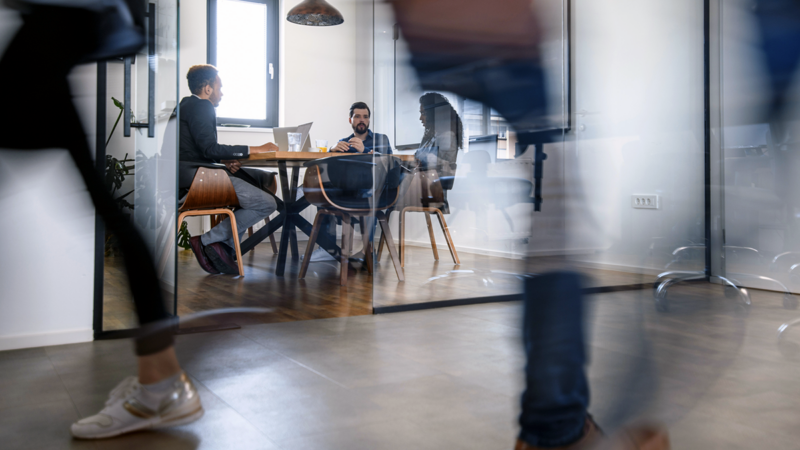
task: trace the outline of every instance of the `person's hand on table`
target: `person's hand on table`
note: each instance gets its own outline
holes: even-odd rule
[[[224,160],[222,161],[221,161],[231,173],[236,173],[241,167],[241,162],[237,160]]]
[[[365,148],[362,140],[356,137],[352,137],[349,142],[349,146],[354,148],[360,153],[364,153]]]
[[[348,152],[349,150],[350,144],[344,141],[339,141],[336,146],[330,149],[329,151],[332,152]]]
[[[278,146],[273,143],[269,142],[260,146],[250,146],[250,154],[257,154],[261,153],[274,152],[279,150]]]

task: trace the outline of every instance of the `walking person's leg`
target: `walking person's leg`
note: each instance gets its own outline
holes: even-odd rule
[[[518,449],[538,447],[543,448],[566,446],[581,440],[590,441],[600,436],[597,428],[588,416],[589,390],[585,372],[586,359],[583,324],[583,304],[579,274],[571,272],[553,272],[529,279],[525,281],[523,340],[527,363],[525,371],[526,388],[522,395]]]
[[[139,371],[138,377],[129,377],[116,388],[101,413],[74,423],[71,430],[74,436],[85,438],[103,438],[140,429],[188,422],[198,419],[203,412],[197,392],[182,371],[175,355],[169,315],[165,310],[153,262],[142,238],[135,228],[119,211],[96,170],[80,119],[73,104],[67,77],[72,68],[99,45],[94,34],[96,15],[83,9],[53,6],[37,6],[23,14],[23,23],[0,61],[0,84],[14,88],[8,99],[21,109],[9,119],[9,132],[0,136],[0,147],[25,149],[48,148],[67,148],[73,158],[95,206],[109,229],[116,234],[120,242],[139,321],[144,332],[136,340]],[[59,118],[51,133],[42,134],[33,129],[26,111],[44,103],[49,104],[51,114]],[[71,39],[53,39],[53,36],[69,36]]]

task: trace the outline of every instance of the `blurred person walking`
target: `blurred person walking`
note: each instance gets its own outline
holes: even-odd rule
[[[422,89],[448,91],[485,104],[497,111],[511,124],[523,146],[537,143],[554,122],[547,114],[545,77],[539,58],[539,34],[534,5],[528,0],[504,0],[493,2],[478,0],[396,0],[391,3],[412,55],[411,62],[417,73]],[[522,396],[520,420],[521,430],[517,439],[516,450],[551,449],[582,449],[591,448],[660,450],[670,448],[667,433],[658,427],[630,427],[607,439],[587,411],[589,403],[589,388],[585,371],[586,363],[583,308],[579,274],[567,271],[553,271],[525,281],[523,339],[526,356],[526,388]]]
[[[78,113],[74,107],[67,77],[77,64],[133,54],[145,44],[143,29],[144,1],[131,0],[127,3],[117,0],[75,0],[71,1],[35,0],[7,2],[20,11],[23,23],[0,59],[0,84],[6,86],[5,99],[10,106],[3,118],[5,132],[0,133],[0,148],[24,150],[47,149],[67,149],[75,163],[97,210],[107,226],[119,239],[141,329],[134,348],[138,357],[138,376],[125,378],[111,393],[105,406],[99,413],[76,422],[70,429],[73,436],[87,439],[106,438],[142,429],[164,427],[188,423],[199,419],[204,413],[197,391],[180,366],[174,350],[172,319],[165,308],[153,261],[139,232],[117,207],[96,169]],[[43,105],[47,105],[49,115],[57,119],[48,123],[49,132],[41,133],[39,122],[30,119],[41,115]]]

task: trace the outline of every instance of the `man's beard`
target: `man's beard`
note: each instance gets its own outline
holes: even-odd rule
[[[367,126],[364,124],[359,124],[354,127],[354,131],[359,134],[362,134],[366,132],[367,130]]]

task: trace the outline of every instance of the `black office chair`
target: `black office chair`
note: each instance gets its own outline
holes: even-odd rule
[[[358,218],[361,227],[367,269],[371,275],[373,268],[373,249],[366,217],[375,214],[383,233],[383,237],[387,240],[399,281],[404,281],[403,271],[392,239],[385,211],[393,206],[398,199],[401,174],[400,159],[390,155],[372,154],[355,154],[343,156],[334,156],[307,162],[307,169],[303,184],[305,198],[318,209],[299,275],[300,280],[305,277],[313,250],[322,224],[321,218],[327,215],[341,218],[343,228],[342,235],[340,284],[346,286],[349,256],[352,250],[353,230],[351,223],[352,218]]]

